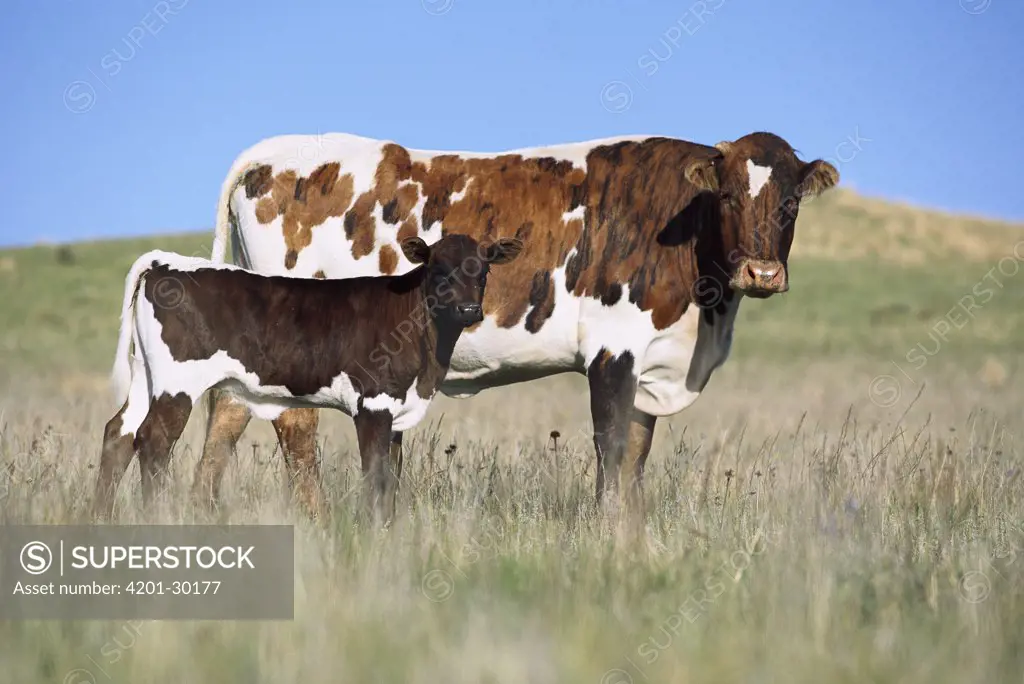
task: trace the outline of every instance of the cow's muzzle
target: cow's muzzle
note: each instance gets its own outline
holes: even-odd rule
[[[481,306],[477,304],[461,304],[454,307],[454,317],[459,324],[467,326],[477,323],[483,320],[483,314]]]
[[[787,292],[789,288],[787,270],[781,262],[772,260],[765,260],[745,259],[739,266],[731,283],[731,287],[747,296],[758,298],[766,298],[774,294]]]

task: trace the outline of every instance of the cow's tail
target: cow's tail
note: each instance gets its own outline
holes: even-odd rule
[[[122,405],[127,398],[130,385],[132,380],[131,357],[138,344],[136,333],[135,308],[138,291],[145,273],[153,267],[154,260],[164,261],[165,252],[157,250],[142,255],[135,261],[126,278],[118,342],[111,377],[112,388],[117,405]]]
[[[228,243],[234,221],[234,217],[230,207],[231,197],[235,190],[242,181],[246,173],[253,167],[258,166],[258,163],[247,159],[243,153],[234,163],[228,173],[222,187],[217,206],[213,243],[211,251],[211,260],[215,263],[224,263],[226,259]]]
[[[231,211],[231,197],[238,186],[242,183],[246,173],[259,164],[248,159],[246,153],[242,153],[233,163],[222,185],[217,207],[213,243],[211,251],[211,260],[215,263],[225,263],[227,256],[228,241],[235,225],[235,218]],[[212,392],[205,392],[201,402],[209,420],[212,416]],[[237,245],[239,252],[244,252],[244,245]],[[240,239],[236,232],[236,241]]]

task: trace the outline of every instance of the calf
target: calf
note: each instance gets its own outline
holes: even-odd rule
[[[135,262],[126,280],[120,332],[113,377],[122,407],[106,425],[94,507],[96,517],[109,518],[118,484],[135,454],[139,455],[144,504],[149,505],[164,479],[171,448],[182,432],[195,402],[210,388],[225,389],[257,415],[272,420],[289,408],[336,408],[353,417],[361,456],[366,503],[379,515],[391,515],[401,464],[386,465],[391,433],[405,431],[420,422],[447,371],[454,347],[464,328],[482,321],[482,302],[489,265],[506,263],[516,258],[523,244],[517,239],[478,241],[466,235],[450,235],[431,245],[416,236],[402,241],[402,253],[418,267],[401,275],[334,280],[261,275],[237,267],[161,251],[148,252]],[[315,458],[303,463],[288,460],[289,479],[312,514],[323,513]]]

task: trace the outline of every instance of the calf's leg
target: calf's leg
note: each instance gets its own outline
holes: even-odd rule
[[[597,459],[596,482],[596,498],[599,505],[614,511],[618,508],[620,470],[628,438],[636,390],[636,377],[634,373],[634,356],[627,350],[616,356],[603,349],[590,364],[588,370],[591,410],[594,429],[594,440]]]
[[[110,518],[113,508],[115,493],[135,453],[134,446],[135,433],[122,434],[124,415],[128,406],[128,401],[105,425],[101,458],[96,483],[93,505],[93,516],[99,520],[106,520]]]
[[[210,407],[203,453],[196,466],[192,489],[192,498],[199,505],[208,510],[220,502],[220,488],[223,476],[228,463],[235,451],[236,445],[251,419],[251,410],[225,390],[210,390]]]
[[[316,518],[326,514],[326,506],[320,480],[321,476],[316,453],[316,437],[319,415],[318,409],[304,408],[286,410],[273,422],[285,460],[290,491],[311,517]]]
[[[372,516],[375,524],[382,524],[390,521],[393,514],[394,493],[398,482],[396,473],[388,466],[393,418],[389,411],[371,411],[361,408],[354,419],[361,459],[363,477],[364,511]]]
[[[105,426],[103,444],[93,503],[93,516],[100,520],[106,520],[111,517],[117,488],[136,453],[136,437],[140,426],[148,414],[151,401],[147,371],[144,361],[138,357],[131,359],[131,379],[126,399],[121,408]]]
[[[140,461],[140,469],[144,509],[150,509],[157,495],[166,488],[167,468],[172,447],[182,433],[192,409],[192,400],[187,394],[181,393],[172,396],[165,394],[153,399],[149,412],[139,428],[136,439]]]
[[[397,493],[400,482],[403,464],[402,432],[392,432],[391,436],[390,453],[390,468],[394,475],[394,481],[395,485],[388,504],[393,515],[395,509]]]

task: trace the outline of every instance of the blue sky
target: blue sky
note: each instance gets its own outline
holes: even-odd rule
[[[9,152],[0,163],[7,211],[0,227],[0,246],[211,228],[220,184],[236,154],[263,137],[285,133],[344,131],[395,140],[410,147],[493,150],[635,133],[672,135],[710,144],[755,130],[770,130],[788,139],[806,158],[829,157],[840,169],[843,184],[867,194],[962,212],[1024,221],[1020,166],[1024,147],[1024,3],[1013,0],[868,0],[855,4],[830,0],[715,0],[668,2],[649,0],[419,0],[304,2],[212,0],[11,0],[0,29],[3,64],[3,129]]]

